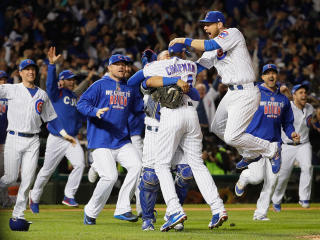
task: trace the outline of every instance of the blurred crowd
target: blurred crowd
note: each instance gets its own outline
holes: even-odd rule
[[[39,67],[38,85],[45,90],[48,59],[46,57],[49,46],[56,46],[57,52],[63,55],[57,67],[58,73],[63,69],[69,69],[77,74],[77,83],[87,80],[89,84],[100,78],[105,73],[105,63],[112,54],[119,53],[130,57],[136,69],[141,68],[140,55],[145,49],[150,48],[157,52],[166,49],[170,40],[176,37],[208,38],[199,23],[208,10],[220,10],[226,15],[227,27],[237,27],[243,32],[254,63],[257,78],[259,78],[261,67],[267,63],[274,63],[279,67],[280,82],[290,87],[301,82],[309,86],[310,102],[317,107],[319,103],[320,89],[320,0],[272,0],[268,1],[244,0],[207,1],[203,0],[116,0],[1,0],[0,5],[0,70],[6,71],[10,76],[10,81],[16,83],[20,81],[17,68],[18,64],[22,59],[29,58],[35,60]],[[227,91],[227,87],[220,83],[217,72],[213,69],[199,74],[197,87],[202,99],[209,99],[210,112],[204,110],[209,107],[199,105],[199,116],[204,135],[203,157],[212,174],[224,174],[234,171],[234,164],[240,158],[235,150],[227,146],[211,133],[209,124],[221,99]],[[320,125],[314,124],[314,142],[318,147],[314,149],[316,159],[320,159],[319,142]],[[191,59],[196,60],[201,56],[201,52],[192,51]],[[314,122],[320,121],[319,108],[317,118]]]

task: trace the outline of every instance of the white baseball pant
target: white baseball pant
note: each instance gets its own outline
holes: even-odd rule
[[[238,182],[244,187],[249,184],[256,185],[263,181],[264,181],[263,187],[261,191],[260,196],[257,202],[257,207],[254,213],[254,216],[261,217],[266,217],[270,203],[271,198],[274,190],[278,174],[274,174],[272,171],[272,167],[269,158],[261,158],[258,162],[254,162],[249,165],[247,169],[243,170],[241,174]]]
[[[84,153],[78,139],[76,139],[76,145],[74,146],[68,141],[61,137],[49,134],[47,141],[44,161],[43,166],[40,170],[35,181],[33,188],[31,191],[31,198],[34,203],[39,203],[44,188],[53,173],[65,155],[70,162],[72,163],[73,169],[69,175],[68,180],[65,187],[64,195],[69,198],[74,198],[75,195],[81,181],[85,165]]]
[[[277,142],[271,143],[270,142],[254,136],[245,132],[253,117],[259,105],[261,96],[258,88],[252,84],[252,88],[248,88],[241,90],[228,90],[226,94],[221,101],[217,109],[211,128],[215,134],[229,145],[237,148],[240,154],[249,159],[255,158],[261,155],[268,158],[272,158],[275,154],[277,150]]]
[[[39,151],[40,143],[38,134],[32,137],[23,137],[16,135],[7,134],[4,152],[4,175],[0,181],[0,187],[5,190],[9,185],[17,180],[20,172],[21,172],[21,183],[19,189],[15,206],[12,215],[15,218],[24,218],[24,212],[26,209],[28,199],[28,195],[34,176],[37,167],[37,163],[39,155]]]
[[[301,169],[300,179],[299,186],[299,200],[310,200],[311,192],[312,180],[313,168],[311,163],[312,157],[312,148],[310,142],[305,143],[296,146],[284,144],[282,144],[282,150],[281,154],[282,158],[282,164],[279,173],[278,181],[272,198],[272,202],[276,204],[280,204],[284,195],[291,173],[294,166],[295,161],[298,161],[299,166]]]
[[[179,145],[184,153],[188,165],[191,167],[195,180],[202,195],[211,208],[212,214],[215,214],[225,210],[224,207],[223,202],[219,196],[216,186],[208,170],[204,164],[202,158],[202,135],[197,113],[194,107],[185,105],[176,109],[161,108],[161,119],[159,127],[157,150],[156,154],[155,171],[159,179],[162,194],[167,206],[167,213],[172,214],[183,210],[176,193],[174,183],[170,169],[172,159]]]
[[[98,174],[100,178],[97,184],[92,196],[87,205],[85,205],[84,212],[90,217],[97,218],[107,201],[111,193],[113,187],[118,177],[118,173],[116,165],[118,161],[123,167],[127,169],[127,174],[119,192],[116,208],[114,215],[119,215],[131,211],[130,201],[134,193],[141,170],[141,161],[138,153],[134,146],[130,143],[129,143],[118,149],[99,148],[92,151],[93,164],[91,165]]]

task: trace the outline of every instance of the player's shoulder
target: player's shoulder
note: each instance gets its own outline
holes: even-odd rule
[[[313,112],[314,110],[314,106],[313,108],[312,104],[308,103],[306,103],[305,107],[308,111]]]

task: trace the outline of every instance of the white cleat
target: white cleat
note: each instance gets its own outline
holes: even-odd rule
[[[254,215],[253,220],[258,221],[270,221],[270,219],[265,216],[255,216]]]

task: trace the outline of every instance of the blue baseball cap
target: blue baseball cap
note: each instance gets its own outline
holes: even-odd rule
[[[10,218],[9,223],[10,229],[13,231],[28,231],[29,229],[30,224],[32,224],[32,222],[28,222],[27,220],[23,219],[14,218]]]
[[[221,23],[225,24],[225,18],[223,14],[219,11],[209,11],[206,15],[205,19],[204,20],[200,20],[201,23],[210,23],[223,22]]]
[[[21,71],[25,68],[29,66],[33,66],[35,67],[37,72],[38,72],[38,67],[33,60],[29,59],[26,59],[22,61],[21,62],[19,65],[19,71]]]
[[[263,74],[267,71],[269,70],[273,70],[277,72],[278,74],[278,70],[276,65],[274,64],[267,64],[263,66],[262,70],[262,74]]]
[[[0,78],[8,78],[8,74],[4,71],[0,70]]]
[[[70,79],[75,77],[75,75],[72,71],[68,70],[63,70],[65,71],[60,72],[59,76],[59,80],[65,80]]]
[[[187,50],[187,46],[185,44],[181,43],[177,43],[173,45],[168,48],[169,53],[178,53],[183,52],[190,53]]]
[[[128,63],[132,63],[133,62],[131,58],[128,56],[124,56],[125,61],[124,59],[124,61]]]
[[[303,84],[300,84],[294,85],[291,91],[292,95],[293,94],[298,90],[301,88],[305,88],[306,90],[310,89],[308,87],[308,85],[301,83]]]
[[[126,62],[126,57],[120,54],[114,54],[116,55],[112,55],[109,59],[109,61],[108,65],[111,65],[117,62],[123,61]]]

